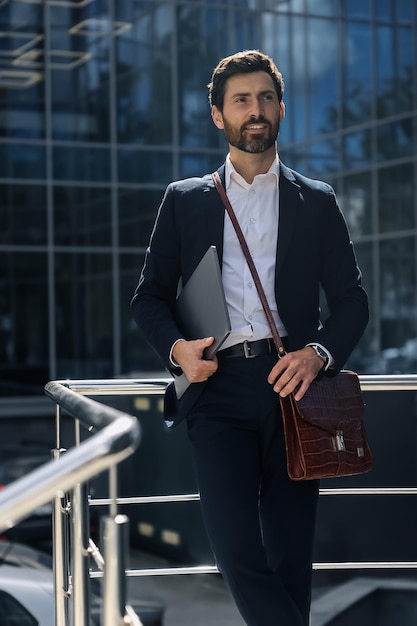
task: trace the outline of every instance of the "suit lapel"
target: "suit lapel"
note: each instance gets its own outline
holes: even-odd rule
[[[275,277],[276,281],[281,269],[293,235],[298,207],[300,200],[300,187],[296,182],[290,169],[281,163],[280,164],[279,201],[279,226]]]

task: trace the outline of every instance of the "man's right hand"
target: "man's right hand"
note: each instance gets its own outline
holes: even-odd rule
[[[176,343],[172,351],[172,357],[179,365],[190,383],[204,382],[217,371],[218,367],[217,356],[210,360],[203,359],[204,350],[213,343],[214,337],[207,337],[207,338],[189,341],[185,340],[181,340]]]

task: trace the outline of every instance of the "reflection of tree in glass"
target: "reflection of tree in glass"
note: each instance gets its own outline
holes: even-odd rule
[[[375,107],[377,118],[381,120],[390,116],[413,111],[414,84],[412,66],[404,66],[403,71],[403,77],[393,78],[387,82],[383,89],[379,86],[379,93],[375,100]],[[349,88],[348,96],[342,104],[341,109],[342,124],[344,128],[363,124],[370,119],[370,103],[368,97],[368,89],[360,81],[356,81]],[[379,137],[379,156],[381,160],[392,157],[392,131],[387,124],[386,130],[380,128]],[[401,133],[403,142],[412,145],[413,137],[413,120],[411,115],[396,120],[396,125]],[[326,115],[328,122],[322,129],[322,133],[328,133],[338,126],[339,112],[338,103],[336,103],[327,109]],[[362,144],[362,153],[365,157],[370,158],[371,143],[367,140],[367,135],[364,134]]]

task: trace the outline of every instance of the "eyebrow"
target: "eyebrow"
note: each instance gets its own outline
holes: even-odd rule
[[[269,94],[274,94],[276,93],[274,89],[268,89],[266,90],[260,91],[258,95],[261,96]],[[237,92],[230,95],[233,97],[244,96],[249,96],[252,94],[249,92]]]

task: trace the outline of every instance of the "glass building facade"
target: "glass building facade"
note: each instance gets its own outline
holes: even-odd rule
[[[142,375],[161,367],[130,319],[129,302],[136,284],[155,215],[166,184],[175,179],[210,172],[224,160],[227,144],[210,119],[206,85],[219,58],[240,49],[260,48],[275,59],[285,78],[286,115],[278,142],[283,162],[307,175],[329,181],[335,188],[351,230],[373,314],[368,329],[349,364],[361,373],[410,372],[417,371],[417,176],[417,0],[2,0],[0,8],[0,396],[37,395],[49,379]]]

